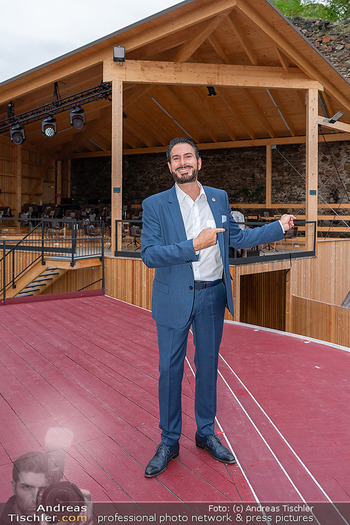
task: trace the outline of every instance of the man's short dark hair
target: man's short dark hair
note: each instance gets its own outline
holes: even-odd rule
[[[197,161],[199,157],[199,151],[197,145],[191,140],[187,138],[183,137],[177,137],[173,139],[172,139],[168,145],[166,151],[167,162],[171,163],[171,152],[174,146],[181,143],[189,144],[194,150]]]
[[[49,481],[48,458],[46,454],[42,452],[29,452],[22,455],[14,461],[13,465],[12,476],[14,482],[19,481],[19,472],[26,472],[43,473]]]

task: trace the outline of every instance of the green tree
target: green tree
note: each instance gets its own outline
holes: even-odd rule
[[[350,4],[349,0],[324,0],[321,2],[316,2],[312,0],[271,0],[281,12],[287,17],[300,16],[307,18],[319,18],[327,20],[338,21],[344,20],[350,17]]]

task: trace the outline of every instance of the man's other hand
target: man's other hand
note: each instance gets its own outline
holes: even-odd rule
[[[196,252],[205,248],[215,245],[217,240],[217,233],[224,232],[226,228],[212,228],[208,227],[208,228],[203,229],[195,239],[193,239],[193,247]]]
[[[295,216],[293,215],[283,214],[280,220],[280,221],[284,230],[285,232],[294,226],[294,222]]]

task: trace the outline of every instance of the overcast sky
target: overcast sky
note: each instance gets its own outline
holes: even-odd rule
[[[0,83],[6,80],[82,46],[116,31],[176,4],[181,0],[60,0],[56,1],[44,0],[0,0]]]

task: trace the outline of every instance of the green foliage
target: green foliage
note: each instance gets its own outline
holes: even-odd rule
[[[271,0],[281,12],[287,17],[300,16],[306,18],[320,18],[325,20],[338,21],[344,20],[350,17],[350,4],[349,0],[323,0],[323,2],[316,2],[312,0]]]

